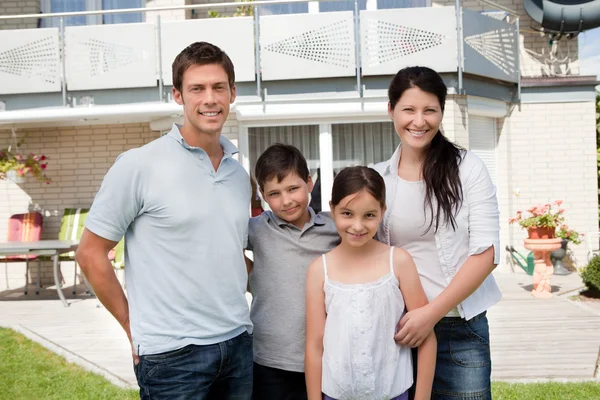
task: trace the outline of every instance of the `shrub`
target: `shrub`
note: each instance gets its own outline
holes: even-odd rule
[[[600,291],[600,255],[595,255],[589,262],[581,271],[581,276],[583,281],[590,290]]]

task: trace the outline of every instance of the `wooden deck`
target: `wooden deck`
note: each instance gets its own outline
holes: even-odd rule
[[[581,283],[576,275],[553,278],[553,285],[558,295],[549,300],[539,300],[531,297],[528,290],[532,278],[526,275],[501,273],[496,276],[504,295],[503,300],[488,312],[491,330],[493,380],[522,381],[554,379],[561,380],[573,380],[594,379],[594,372],[600,348],[600,312],[568,300],[568,294],[560,294],[580,287]],[[74,300],[69,308],[63,308],[55,292],[45,290],[41,298],[34,295],[22,297],[19,292],[0,292],[0,326],[12,326],[67,358],[105,376],[117,385],[135,387],[136,383],[131,364],[130,347],[120,327],[96,299],[81,298]]]

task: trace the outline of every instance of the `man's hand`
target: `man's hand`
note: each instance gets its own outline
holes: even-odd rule
[[[433,329],[437,321],[431,313],[428,305],[427,305],[408,312],[403,316],[398,325],[399,330],[394,337],[395,340],[401,344],[412,348],[420,346],[421,344]]]
[[[140,361],[140,357],[136,353],[131,334],[130,327],[129,317],[128,316],[126,320],[122,325],[122,326],[126,333],[129,341],[130,343],[132,353],[132,357],[134,361],[134,365],[138,365]]]

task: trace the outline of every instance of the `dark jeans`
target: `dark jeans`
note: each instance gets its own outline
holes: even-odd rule
[[[252,367],[253,363],[252,342],[252,336],[245,332],[234,338],[217,344],[200,346],[190,345],[171,352],[141,356],[139,364],[134,369],[140,389],[140,399],[148,400],[251,400],[252,392]]]
[[[282,370],[265,366],[254,363],[254,373],[253,396],[253,400],[307,400],[307,395],[305,377],[305,373]]]
[[[485,311],[468,321],[458,317],[445,317],[437,323],[434,329],[437,340],[437,361],[432,393],[432,400],[491,400],[491,364],[489,338],[489,327]],[[413,365],[416,365],[416,358],[417,352],[413,350]],[[414,395],[414,385],[411,391],[411,399]]]

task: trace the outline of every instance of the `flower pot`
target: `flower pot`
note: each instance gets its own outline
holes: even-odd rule
[[[561,248],[558,249],[551,252],[551,259],[553,263],[554,269],[554,275],[567,275],[572,273],[564,267],[563,260],[567,254],[567,248],[569,241],[566,239],[562,239]]]
[[[15,170],[10,170],[6,172],[6,178],[16,184],[23,183],[25,182],[25,178],[23,176],[19,176]]]
[[[539,227],[532,227],[528,228],[528,238],[531,239],[551,239],[555,238],[555,228]]]

